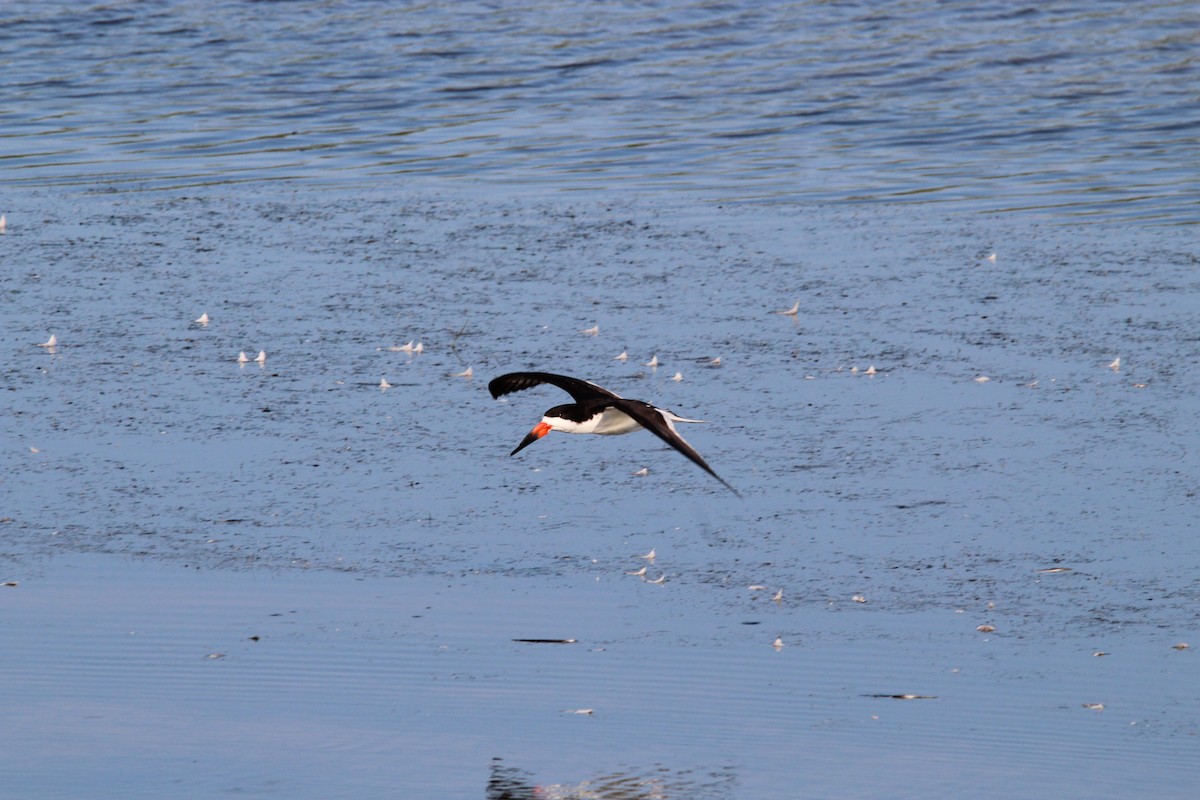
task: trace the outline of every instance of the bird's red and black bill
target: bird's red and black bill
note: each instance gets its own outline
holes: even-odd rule
[[[536,441],[550,432],[551,426],[544,422],[539,422],[524,438],[521,442],[510,454],[510,456],[515,454]]]

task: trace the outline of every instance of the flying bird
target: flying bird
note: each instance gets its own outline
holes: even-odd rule
[[[489,383],[489,390],[494,398],[544,384],[554,385],[566,391],[575,402],[554,407],[546,411],[542,419],[509,455],[513,455],[552,431],[609,435],[624,434],[643,428],[649,431],[677,450],[739,497],[737,490],[715,473],[695,449],[680,436],[675,428],[675,422],[694,423],[703,421],[683,418],[672,412],[638,400],[625,399],[606,389],[584,380],[544,372],[518,372],[499,376]]]

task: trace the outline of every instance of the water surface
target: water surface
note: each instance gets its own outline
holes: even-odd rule
[[[0,584],[0,755],[6,790],[27,797],[293,796],[591,797],[1191,797],[1197,774],[1198,443],[1195,80],[1193,3],[1055,3],[1019,11],[971,4],[745,4],[537,5],[146,2],[97,5],[13,3],[0,10],[0,58],[7,80],[0,145],[0,396]],[[547,387],[492,401],[485,381],[515,369],[559,370],[708,421],[685,433],[744,501],[651,437],[548,437],[513,458],[507,453],[562,393]]]
[[[591,4],[545,2],[502,7],[487,3],[200,3],[163,1],[134,3],[8,3],[0,12],[0,66],[7,78],[0,186],[99,186],[128,190],[256,181],[408,185],[432,178],[488,185],[488,191],[673,192],[720,200],[936,203],[980,211],[1048,210],[1065,218],[1124,218],[1167,223],[1195,223],[1200,122],[1197,63],[1200,9],[1185,0],[1136,3],[1054,2],[1023,8],[962,2],[912,2],[881,9],[870,4],[822,2]]]

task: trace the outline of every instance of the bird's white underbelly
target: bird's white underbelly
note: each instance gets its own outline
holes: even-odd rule
[[[553,427],[557,430],[569,433],[612,435],[624,434],[642,428],[640,424],[630,416],[615,408],[607,408],[602,413],[580,423],[562,420],[555,421]]]

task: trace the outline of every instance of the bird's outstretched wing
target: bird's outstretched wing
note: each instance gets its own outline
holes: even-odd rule
[[[555,374],[540,372],[517,372],[502,375],[489,382],[488,386],[493,398],[530,388],[543,384],[550,384],[565,390],[578,403],[599,399],[620,399],[618,395],[587,381]]]
[[[721,483],[736,495],[741,497],[737,490],[718,475],[691,445],[679,435],[671,419],[658,409],[642,401],[618,399],[613,405],[636,421],[645,428],[682,454]]]

